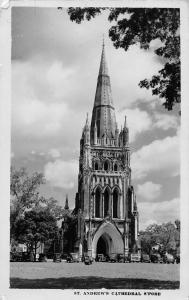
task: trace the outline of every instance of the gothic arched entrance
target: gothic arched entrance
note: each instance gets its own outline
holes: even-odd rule
[[[100,254],[109,255],[110,250],[111,246],[111,238],[107,235],[105,234],[103,235],[99,238],[97,243],[96,254]]]
[[[123,253],[124,249],[124,246],[123,239],[120,232],[116,229],[115,225],[108,221],[106,221],[99,227],[94,236],[92,242],[92,255],[95,259],[97,254],[105,254],[109,256],[112,253]]]

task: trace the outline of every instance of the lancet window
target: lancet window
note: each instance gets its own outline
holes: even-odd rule
[[[95,198],[95,217],[99,218],[100,216],[100,208],[101,196],[101,192],[99,188],[96,189]]]
[[[94,166],[95,170],[99,170],[99,166],[98,162],[95,162]]]
[[[117,171],[118,169],[118,167],[116,163],[114,165],[114,171]]]
[[[118,218],[118,190],[116,189],[114,189],[113,194],[113,218]]]
[[[104,217],[106,217],[108,215],[109,211],[109,202],[110,194],[107,188],[104,193]]]
[[[107,171],[109,170],[109,162],[106,160],[104,164],[104,170]]]

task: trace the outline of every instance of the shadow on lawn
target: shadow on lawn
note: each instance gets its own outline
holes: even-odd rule
[[[101,288],[112,289],[178,289],[180,284],[179,281],[165,281],[144,279],[120,278],[109,278],[90,276],[83,277],[61,278],[32,279],[10,278],[10,288],[31,289],[89,289],[97,289]]]

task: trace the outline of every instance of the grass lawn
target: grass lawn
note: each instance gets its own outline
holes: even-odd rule
[[[97,288],[118,289],[179,289],[179,273],[180,265],[175,264],[171,264],[135,263],[99,263],[95,262],[91,265],[86,265],[83,263],[68,263],[64,262],[58,263],[54,263],[49,261],[49,262],[40,263],[38,262],[34,263],[26,262],[14,262],[10,263],[10,288],[25,288],[34,289],[38,288],[59,289],[93,289]]]

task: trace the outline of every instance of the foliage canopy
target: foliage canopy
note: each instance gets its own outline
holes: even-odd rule
[[[57,220],[68,214],[69,212],[61,207],[53,197],[47,199],[39,194],[39,190],[41,185],[45,183],[45,179],[42,173],[34,173],[30,175],[27,172],[24,168],[19,169],[11,168],[11,183],[10,188],[11,194],[12,200],[11,198],[10,221],[10,232],[11,242],[22,240],[24,235],[26,241],[30,236],[32,241],[38,234],[37,230],[34,237],[25,234],[25,228],[27,228],[28,223],[27,218],[34,218],[32,222],[33,230],[36,228],[37,224],[39,218],[44,218],[45,214],[48,220],[46,221],[50,220],[49,227],[52,220]],[[41,230],[40,240],[42,240],[43,229],[49,226],[42,221],[44,226]],[[23,233],[21,230],[24,229]]]
[[[149,253],[151,252],[153,246],[157,244],[161,245],[161,251],[163,252],[167,251],[167,252],[171,253],[179,252],[180,248],[180,221],[176,219],[175,224],[171,222],[170,222],[159,225],[157,224],[152,224],[147,227],[146,230],[140,232],[140,236],[142,251]]]
[[[56,218],[51,214],[49,210],[45,208],[46,209],[33,209],[29,211],[25,212],[24,216],[20,218],[16,221],[15,228],[16,226],[15,236],[16,240],[22,243],[26,244],[30,252],[34,252],[35,256],[33,257],[36,257],[36,251],[40,244],[54,238],[55,235],[57,231]]]
[[[155,50],[155,52],[164,66],[161,70],[150,79],[145,79],[140,81],[139,86],[143,88],[151,89],[153,95],[157,95],[165,101],[163,104],[167,110],[172,110],[174,105],[180,102],[180,37],[179,33],[180,21],[180,10],[176,8],[104,8],[97,8],[90,7],[86,8],[69,8],[68,12],[71,21],[74,21],[79,24],[84,20],[90,20],[103,12],[103,10],[109,10],[109,14],[108,19],[110,22],[114,21],[115,25],[111,26],[109,30],[109,35],[113,43],[116,48],[123,48],[126,52],[133,44],[139,44],[141,48],[146,50],[150,48],[152,41],[157,40],[159,41],[159,46]]]

